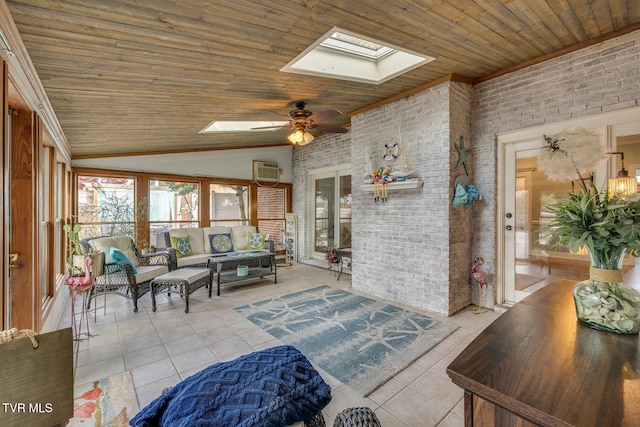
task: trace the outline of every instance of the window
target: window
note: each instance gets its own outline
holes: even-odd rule
[[[164,247],[165,243],[162,234],[165,230],[178,228],[194,228],[199,227],[199,184],[195,182],[186,182],[155,180],[149,180],[149,193],[148,214],[150,230],[150,241],[158,247]]]
[[[266,187],[257,187],[258,209],[258,228],[260,232],[269,233],[269,239],[273,241],[278,250],[284,250],[283,239],[283,235],[285,227],[285,210],[286,206],[285,199],[286,193],[284,188]]]
[[[220,225],[224,226],[245,225],[249,224],[249,217],[248,213],[249,201],[249,187],[244,185],[232,185],[210,184],[210,226]]]
[[[135,223],[135,205],[134,198],[135,190],[133,178],[115,177],[104,177],[80,175],[77,178],[77,223],[82,226],[80,238],[103,236],[128,235],[134,239]]]
[[[341,165],[334,168],[325,168],[309,172],[309,182],[311,186],[309,205],[311,209],[311,216],[309,235],[312,236],[311,251],[314,257],[324,259],[325,254],[329,247],[351,247],[351,182],[350,169],[348,165]]]

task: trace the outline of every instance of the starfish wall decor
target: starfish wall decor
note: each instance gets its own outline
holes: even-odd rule
[[[467,157],[471,154],[471,150],[465,150],[463,136],[460,136],[460,144],[453,143],[456,149],[457,153],[458,151],[459,158],[454,169],[455,172],[461,165],[464,167],[465,173],[468,177],[469,174],[467,162]]]

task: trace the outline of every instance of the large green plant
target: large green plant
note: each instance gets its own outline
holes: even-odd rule
[[[544,229],[544,235],[557,238],[559,243],[568,247],[572,252],[576,252],[583,247],[587,248],[595,264],[601,268],[613,268],[616,253],[623,249],[634,256],[640,256],[640,201],[636,198],[623,198],[604,192],[598,191],[595,184],[585,185],[583,190],[569,194],[569,197],[548,205],[551,212],[555,214],[554,218]]]

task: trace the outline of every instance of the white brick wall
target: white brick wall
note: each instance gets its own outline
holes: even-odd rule
[[[483,256],[487,262],[485,270],[492,276],[495,272],[496,233],[495,224],[496,212],[496,166],[495,137],[497,133],[633,107],[640,105],[640,30],[527,68],[474,86],[472,107],[473,163],[474,177],[485,199],[480,208],[473,211],[473,256]],[[483,300],[491,308],[495,299],[495,290],[492,281]]]
[[[449,166],[450,161],[449,138],[449,89],[447,84],[443,84],[352,118],[353,210],[352,220],[354,260],[352,286],[356,289],[392,300],[440,313],[446,314],[449,300],[448,284],[449,260]],[[402,142],[417,168],[416,175],[426,183],[422,189],[390,192],[387,203],[374,203],[372,193],[363,191],[360,187],[362,177],[369,171],[364,171],[365,153],[369,153],[373,168],[383,165],[382,158],[385,143],[399,142],[401,129]]]
[[[293,209],[299,216],[299,257],[306,263],[306,170],[351,162],[353,199],[352,232],[354,259],[352,282],[356,289],[403,303],[444,314],[451,314],[471,303],[469,272],[473,257],[482,256],[486,261],[485,270],[492,279],[495,272],[496,164],[495,137],[497,133],[606,112],[640,105],[640,30],[621,37],[470,87],[456,82],[440,85],[352,118],[352,128],[348,134],[322,136],[308,146],[294,148]],[[398,138],[398,128],[402,128],[402,139],[418,169],[417,175],[425,182],[424,189],[392,192],[387,203],[373,203],[372,194],[359,189],[364,170],[365,153],[369,153],[374,168],[380,164],[384,144]],[[453,168],[458,158],[452,143],[459,141],[460,134],[465,136],[465,146],[473,151],[469,163],[472,182],[480,188],[483,199],[468,209],[451,210]],[[490,309],[493,305],[495,290],[491,279],[482,301]]]

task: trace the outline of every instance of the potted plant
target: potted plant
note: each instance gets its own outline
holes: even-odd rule
[[[640,328],[640,293],[623,284],[622,263],[626,252],[636,257],[640,256],[640,202],[637,197],[625,198],[611,194],[607,191],[601,192],[591,183],[582,185],[580,190],[548,206],[555,218],[544,228],[546,236],[557,238],[557,244],[565,245],[574,253],[584,247],[590,256],[590,279],[577,283],[573,290],[577,316],[580,322],[596,329],[626,334],[637,334]]]
[[[340,262],[340,255],[337,251],[337,248],[333,246],[329,246],[325,255],[325,257],[328,263],[328,269],[332,269],[332,265],[339,264]]]
[[[93,276],[101,275],[104,268],[104,253],[100,251],[92,252],[84,254],[80,241],[79,234],[82,228],[78,223],[72,227],[70,224],[65,224],[63,228],[70,243],[69,254],[67,261],[67,271],[70,276],[76,276],[84,274],[85,259],[87,256],[91,257],[91,272]]]
[[[626,196],[599,191],[593,183],[593,171],[605,158],[605,139],[599,131],[579,128],[571,130],[566,129],[555,135],[543,135],[546,146],[541,150],[536,163],[550,181],[571,181],[573,187],[576,182],[579,187],[577,192],[573,190],[567,197],[547,206],[555,217],[542,231],[548,237],[556,238],[558,244],[567,246],[574,253],[584,247],[590,255],[590,279],[575,284],[573,293],[577,317],[581,323],[596,329],[626,334],[637,334],[640,328],[640,293],[623,284],[622,264],[625,253],[629,253],[636,257],[640,255],[640,204],[637,195]]]

